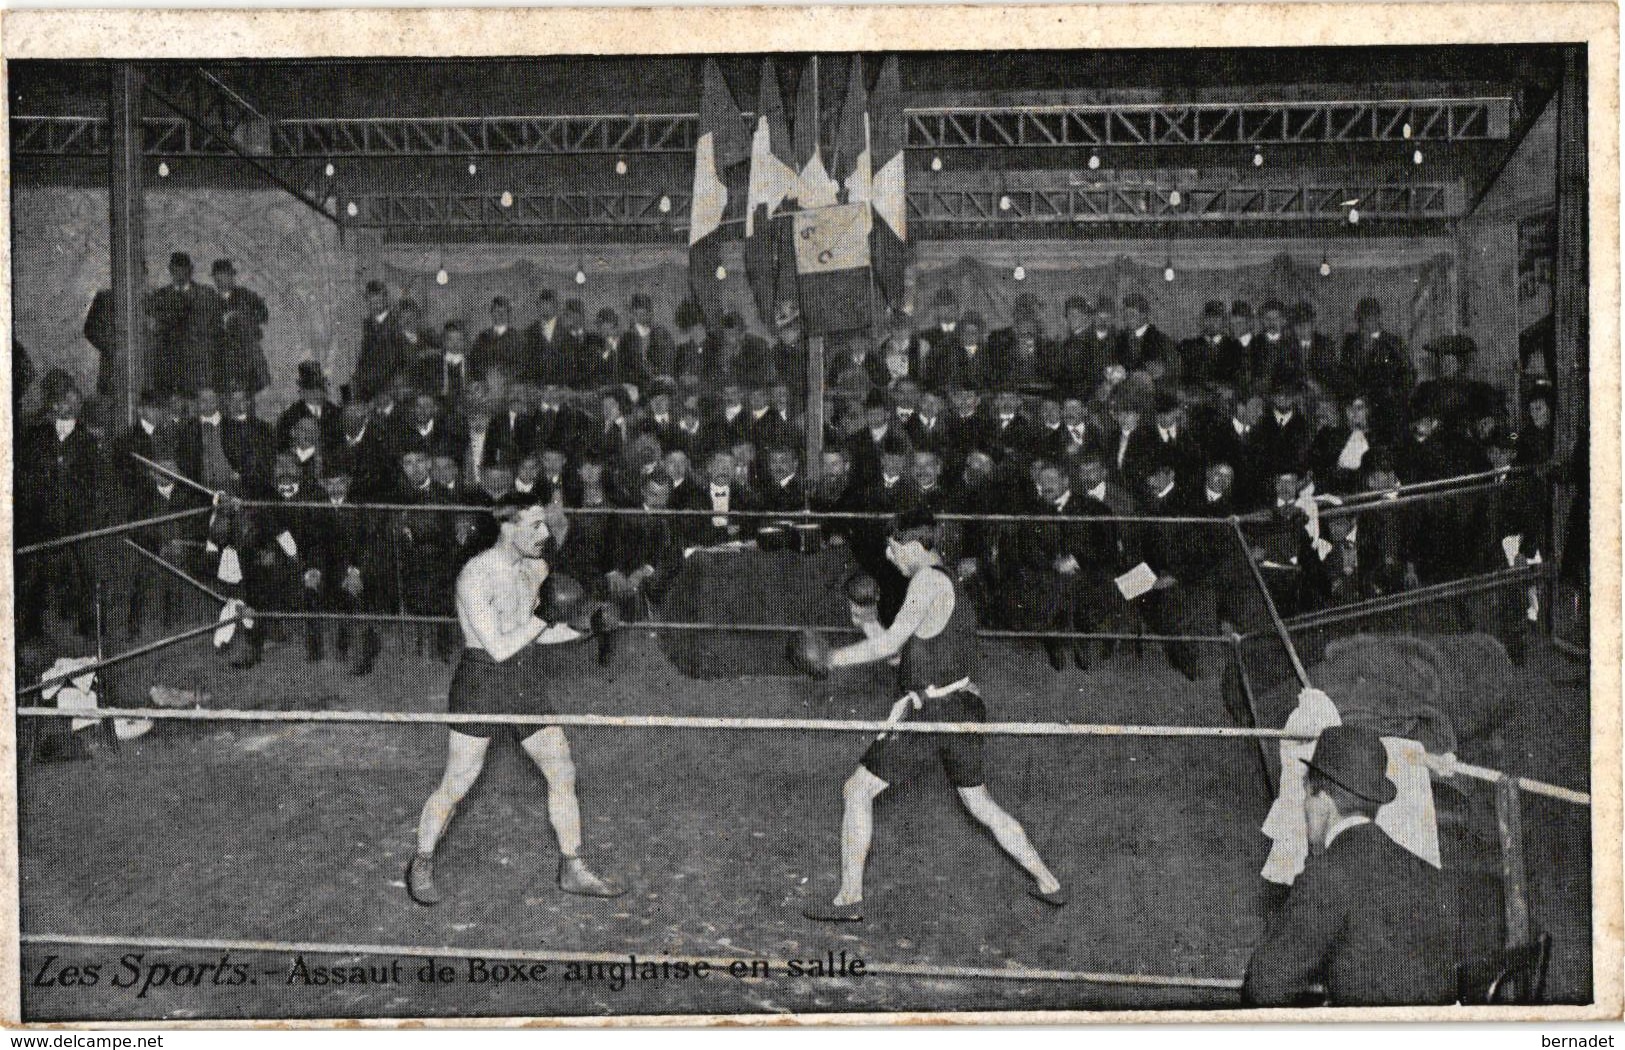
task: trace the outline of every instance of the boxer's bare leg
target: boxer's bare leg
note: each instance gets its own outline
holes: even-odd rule
[[[1060,883],[1041,858],[1018,821],[992,798],[985,785],[957,789],[957,793],[968,812],[991,832],[997,842],[1036,882],[1041,893],[1051,894],[1060,891]]]
[[[625,892],[625,887],[613,879],[600,877],[592,872],[580,855],[582,840],[579,806],[575,790],[576,770],[565,733],[559,726],[548,726],[522,741],[522,746],[547,781],[549,818],[558,841],[561,857],[557,883],[565,892],[592,897],[615,897]]]
[[[436,846],[457,806],[477,780],[482,768],[489,741],[484,738],[471,736],[451,730],[448,734],[448,760],[441,782],[426,802],[420,815],[417,850],[407,874],[408,891],[414,900],[423,905],[434,905],[441,899],[433,878],[432,858]]]
[[[841,876],[839,889],[833,903],[839,905],[855,905],[863,899],[863,879],[873,834],[873,805],[876,798],[888,788],[888,783],[860,765],[843,785],[843,812],[840,849]]]

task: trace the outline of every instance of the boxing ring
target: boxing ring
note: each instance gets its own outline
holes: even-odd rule
[[[1263,726],[1051,721],[991,721],[983,723],[933,723],[854,718],[709,716],[652,714],[454,714],[443,711],[128,707],[61,709],[32,700],[54,684],[164,650],[244,620],[228,611],[223,617],[17,689],[15,715],[21,719],[140,719],[157,723],[270,724],[325,726],[456,726],[463,722],[604,730],[739,735],[748,738],[783,734],[858,735],[914,733],[1067,740],[1082,738],[1272,742],[1314,739]],[[1284,619],[1242,528],[1248,517],[1210,518],[1111,517],[1115,523],[1223,529],[1237,546],[1267,610],[1269,626],[1230,634],[1165,635],[1141,632],[982,630],[980,637],[1003,641],[1176,642],[1220,648],[1236,664],[1251,703],[1242,646],[1249,641],[1278,640],[1301,686],[1313,686],[1292,632],[1341,624],[1437,601],[1512,586],[1550,584],[1548,567],[1529,565]],[[560,948],[172,936],[146,931],[81,934],[24,928],[23,945],[417,958],[473,959],[551,963],[621,963],[629,957],[655,962],[705,962],[719,969],[763,960],[764,956],[668,954],[634,945],[624,950],[580,951]],[[1425,760],[1434,775],[1483,783],[1492,789],[1498,825],[1508,949],[1528,942],[1530,926],[1521,817],[1522,794],[1588,808],[1592,798],[1583,791],[1431,753]],[[1201,991],[1233,999],[1242,986],[1239,974],[1197,975],[1099,971],[1012,963],[999,966],[867,959],[867,974],[941,981],[1050,983]],[[89,539],[111,539],[224,610],[233,597],[131,540],[128,534],[160,522],[207,514],[228,498],[143,459],[143,464],[203,493],[211,505],[193,511],[115,526],[18,549],[18,556]],[[649,633],[714,632],[788,636],[809,624],[655,620],[630,621],[618,630]],[[333,620],[380,624],[445,625],[456,618],[398,612],[340,613],[255,609],[252,618],[273,621]],[[1493,476],[1476,476],[1350,501],[1321,515],[1353,514],[1374,505],[1403,505],[1470,491]],[[483,507],[353,504],[355,512],[488,513]],[[944,521],[1056,524],[1056,517],[1014,515],[940,516]],[[806,520],[884,521],[887,515],[855,512],[800,514]],[[797,519],[796,514],[733,511],[729,518]],[[644,515],[650,511],[607,509],[565,512]],[[851,627],[811,625],[818,631],[857,635]],[[664,511],[671,516],[713,517],[703,511]]]

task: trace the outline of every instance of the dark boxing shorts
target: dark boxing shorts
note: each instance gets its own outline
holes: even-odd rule
[[[978,787],[985,783],[983,735],[966,733],[944,734],[904,732],[888,735],[871,744],[860,760],[861,765],[887,784],[897,786],[917,777],[933,757],[940,761],[951,784],[956,788]],[[921,709],[909,712],[905,721],[986,723],[987,719],[985,704],[973,686],[938,698],[924,697]]]
[[[454,714],[511,714],[542,715],[554,713],[546,694],[547,676],[533,645],[526,645],[505,661],[498,662],[482,649],[464,648],[451,681],[447,709]],[[468,722],[450,724],[449,729],[460,734],[488,739],[508,732],[522,741],[546,727],[516,724]]]

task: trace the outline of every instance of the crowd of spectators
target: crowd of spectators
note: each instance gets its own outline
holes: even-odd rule
[[[943,513],[1035,515],[1036,521],[952,523],[943,548],[989,625],[1025,630],[1210,634],[1237,616],[1228,599],[1249,585],[1229,518],[1244,515],[1247,540],[1284,614],[1316,609],[1498,569],[1536,556],[1548,540],[1549,495],[1540,479],[1515,471],[1469,497],[1388,507],[1365,498],[1400,486],[1546,461],[1551,457],[1551,388],[1532,383],[1519,403],[1473,376],[1474,341],[1461,335],[1413,349],[1387,327],[1377,301],[1360,302],[1354,331],[1333,339],[1306,303],[1205,303],[1199,332],[1177,339],[1159,328],[1143,296],[1067,300],[1054,318],[1032,296],[1018,296],[1011,325],[994,330],[945,290],[917,317],[893,311],[870,333],[828,341],[821,462],[806,468],[807,343],[796,307],[784,303],[765,334],[731,314],[712,327],[691,303],[678,309],[675,334],[654,322],[648,297],[595,311],[542,290],[523,329],[506,298],[491,301],[488,324],[425,325],[418,305],[371,283],[354,374],[337,386],[314,361],[300,365],[296,399],[273,420],[256,417],[264,301],[235,283],[230,262],[215,264],[215,290],[190,283],[190,261],[177,252],[170,284],[148,299],[154,366],[133,427],[97,447],[76,385],[59,371],[42,379],[42,411],[18,439],[18,542],[86,529],[111,501],[130,520],[208,505],[208,498],[167,473],[248,500],[141,532],[141,544],[263,610],[449,615],[457,571],[494,536],[491,518],[477,510],[516,489],[557,507],[553,562],[635,616],[647,614],[693,549],[750,544],[773,519],[740,512],[812,512],[826,542],[843,543],[880,583],[883,619],[896,610],[902,583],[884,560],[884,527],[833,512],[895,512],[922,505]],[[20,571],[20,629],[37,634],[52,589],[83,632],[91,570],[73,545]],[[331,649],[364,674],[379,652],[376,628],[310,619],[298,630],[313,661]],[[156,608],[170,620],[171,585],[138,582],[128,588],[127,625],[133,633]],[[1048,642],[1051,663],[1087,666],[1098,650],[1084,643]],[[455,627],[425,627],[418,644],[449,659]],[[233,660],[253,663],[269,624],[240,633]],[[1155,583],[1131,600],[1116,581],[1141,565]],[[1214,519],[1215,524],[1162,525],[1115,520],[1140,515]],[[1194,678],[1197,665],[1190,646],[1169,645],[1169,662]],[[596,508],[693,510],[689,515],[568,513]],[[338,510],[355,502],[394,504],[387,513]],[[1326,511],[1359,496],[1357,514]]]

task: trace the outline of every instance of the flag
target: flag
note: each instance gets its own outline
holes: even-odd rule
[[[750,154],[742,113],[729,90],[715,59],[706,59],[695,154],[695,168],[689,230],[689,279],[694,298],[712,324],[718,323],[726,308],[717,274],[722,263],[722,223],[730,201],[729,181],[738,182],[737,176],[730,177],[731,170],[748,161]]]
[[[871,324],[869,239],[870,209],[866,202],[802,210],[794,216],[796,269],[798,273],[804,323],[808,334],[827,334],[866,328]]]
[[[760,319],[770,325],[777,304],[780,266],[791,231],[788,218],[775,218],[787,199],[796,195],[799,178],[776,70],[771,59],[766,59],[762,67],[755,128],[752,140],[745,224],[745,265]]]
[[[795,163],[800,176],[797,199],[800,208],[817,208],[837,204],[837,189],[824,164],[820,139],[820,110],[818,104],[817,73],[816,59],[810,59],[800,78],[797,95],[797,109],[794,127]]]
[[[839,187],[839,199],[841,203],[869,205],[872,198],[872,170],[868,108],[860,57],[854,56],[850,70],[847,89],[840,115],[831,172]]]
[[[894,307],[901,310],[905,293],[904,282],[908,250],[904,153],[906,130],[897,58],[891,55],[882,65],[872,99],[870,144],[874,169],[871,200],[875,220],[871,240],[874,277],[884,297]]]

